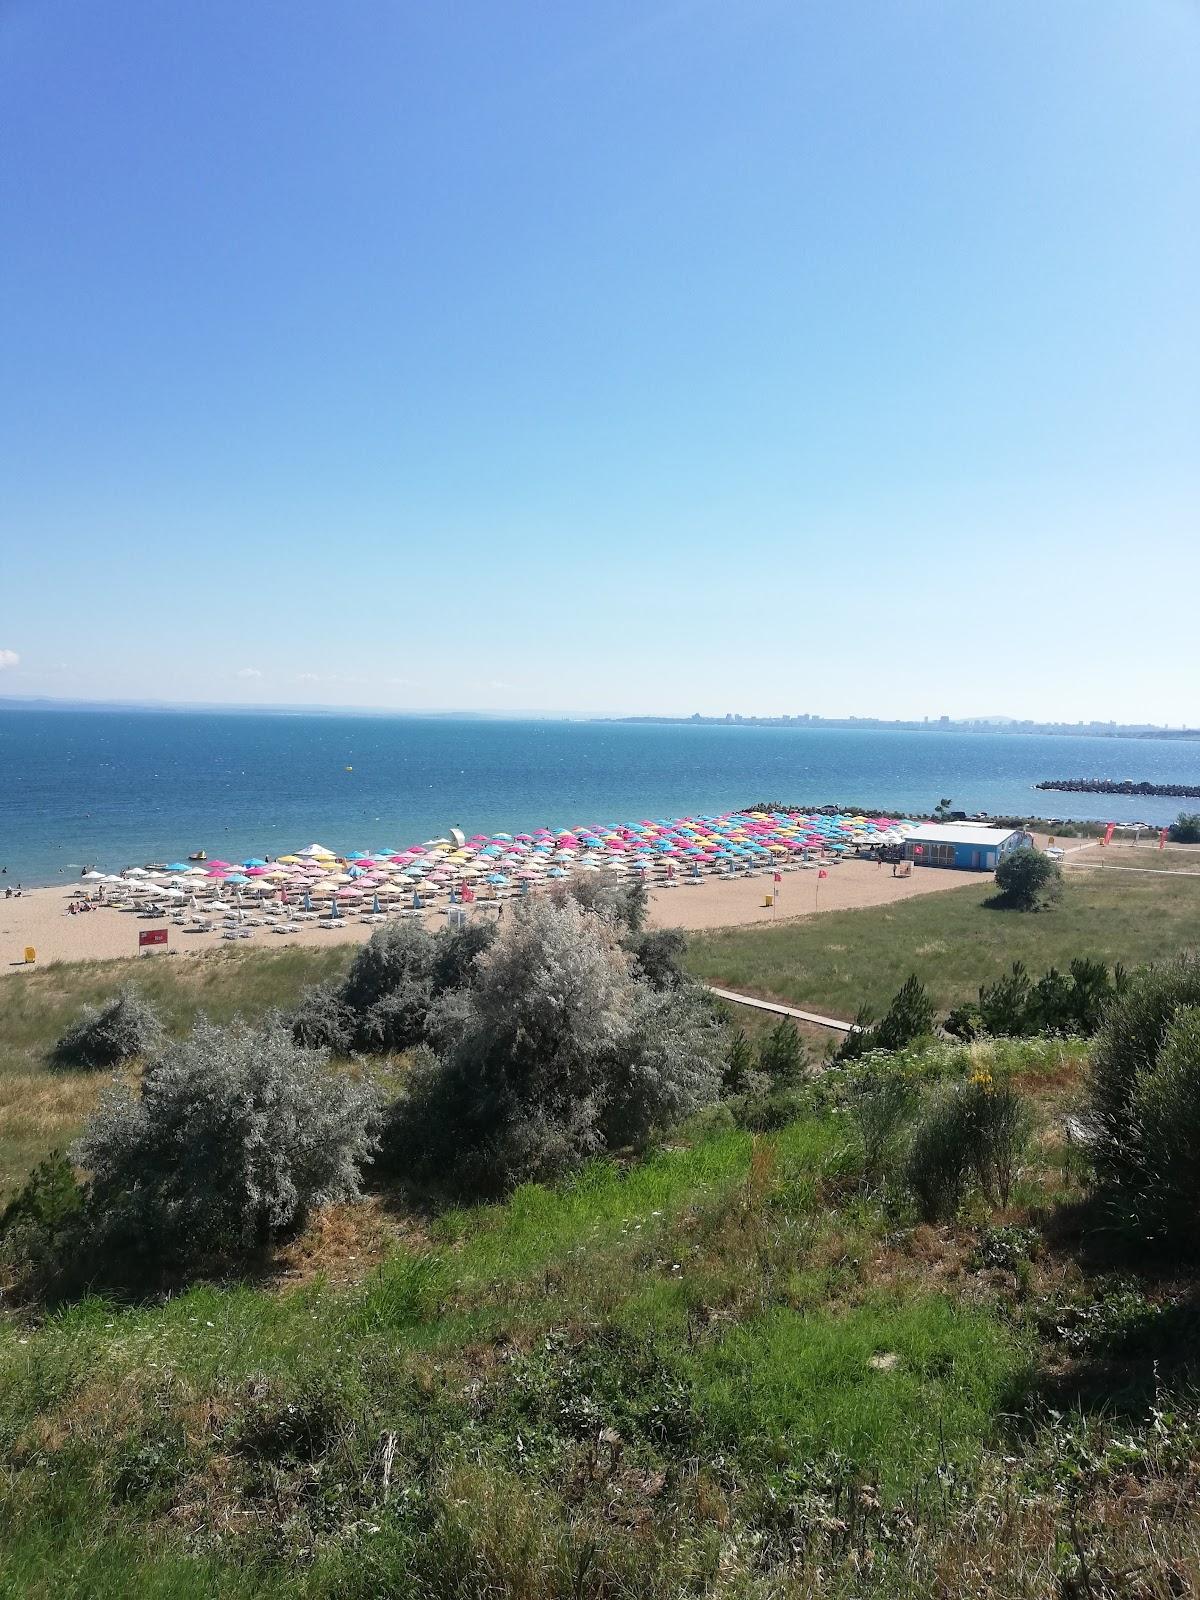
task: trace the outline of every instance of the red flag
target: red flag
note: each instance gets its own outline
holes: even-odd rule
[[[1108,823],[1101,843],[1105,846],[1110,845],[1115,829],[1115,823]]]
[[[775,884],[780,884],[782,880],[782,876],[780,872],[776,871],[773,876],[773,880]]]
[[[818,878],[821,879],[827,878],[828,874],[827,869],[821,868],[818,873]]]
[[[1159,838],[1159,843],[1158,848],[1161,850],[1165,848],[1165,844],[1168,837],[1169,829],[1167,828],[1160,829]]]

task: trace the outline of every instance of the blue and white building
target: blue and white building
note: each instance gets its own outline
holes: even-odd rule
[[[903,855],[918,865],[956,868],[962,870],[994,871],[1002,858],[1015,849],[1033,846],[1032,836],[1025,831],[967,822],[937,823],[921,823],[906,834]]]

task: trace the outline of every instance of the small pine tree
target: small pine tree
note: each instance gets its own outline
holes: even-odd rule
[[[784,1018],[762,1038],[759,1044],[759,1070],[777,1086],[792,1086],[800,1080],[808,1065],[807,1051],[796,1027],[789,1019]]]
[[[935,1025],[935,1013],[933,1004],[925,988],[913,973],[906,981],[894,997],[888,1010],[874,1030],[874,1047],[893,1051],[902,1049],[917,1040],[933,1033]]]
[[[750,1086],[756,1058],[748,1036],[743,1028],[736,1028],[729,1034],[724,1075],[724,1087],[727,1093],[736,1095],[745,1093]]]
[[[994,1037],[1022,1037],[1028,1032],[1032,1001],[1032,986],[1025,965],[1019,960],[1014,962],[1010,972],[992,984],[981,987],[979,994],[979,1011],[985,1031]]]

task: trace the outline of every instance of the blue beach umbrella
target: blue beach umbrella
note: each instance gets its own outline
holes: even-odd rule
[[[302,898],[302,908],[306,911],[313,911],[313,904],[309,893],[306,888]]]
[[[173,873],[186,873],[189,869],[188,864],[177,862],[168,864],[167,871]]]
[[[372,914],[377,915],[381,914],[381,905],[377,894],[374,894],[372,898]]]
[[[265,860],[260,858],[248,858],[241,863],[245,867],[258,867],[267,865]]]

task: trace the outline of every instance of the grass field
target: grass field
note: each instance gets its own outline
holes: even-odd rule
[[[691,937],[688,965],[696,976],[723,986],[851,1020],[864,1002],[878,1014],[911,972],[917,973],[941,1010],[975,995],[980,984],[995,978],[1019,958],[1035,973],[1085,955],[1136,965],[1200,944],[1200,880],[1072,870],[1067,876],[1063,899],[1054,909],[1037,915],[995,910],[983,904],[993,890],[990,877],[979,885],[904,901],[894,906],[833,913],[772,926],[723,930]]]
[[[1106,869],[1111,868],[1136,868],[1144,871],[1165,872],[1192,872],[1200,874],[1200,847],[1173,847],[1169,845],[1160,850],[1155,846],[1130,846],[1092,847],[1069,858],[1067,865],[1072,870],[1081,867]]]
[[[1139,1569],[1138,1597],[1189,1593],[1200,1572],[1195,1522],[1177,1509],[1192,1495],[1190,1413],[1180,1406],[1155,1426],[1145,1407],[1165,1378],[1147,1354],[1113,1363],[1113,1331],[1165,1315],[1141,1288],[1089,1277],[1049,1218],[1078,1198],[1061,1143],[1060,1108],[1078,1069],[1078,1051],[1042,1042],[976,1052],[976,1063],[1016,1072],[1035,1099],[1039,1133],[1009,1213],[973,1209],[953,1228],[915,1228],[863,1182],[852,1126],[821,1100],[789,1127],[759,1138],[731,1128],[684,1130],[667,1150],[631,1168],[600,1162],[559,1188],[522,1188],[505,1204],[429,1217],[381,1251],[365,1251],[358,1282],[207,1286],[140,1308],[89,1300],[41,1321],[0,1320],[0,1595],[111,1600],[126,1596],[478,1597],[746,1596],[1085,1595],[1067,1584],[1079,1558],[1058,1529],[1068,1494],[1086,1559],[1103,1570]],[[339,1266],[356,1255],[376,1207],[339,1208]],[[1056,1419],[1040,1403],[1049,1378],[1061,1413],[1065,1373],[1080,1378],[1080,1412]],[[1089,1415],[1085,1379],[1102,1357],[1109,1419]]]

